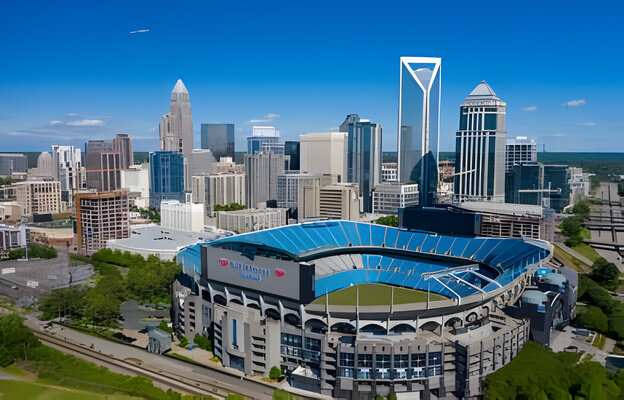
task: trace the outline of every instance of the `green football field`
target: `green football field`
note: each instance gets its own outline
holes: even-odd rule
[[[427,292],[413,289],[394,287],[394,297],[392,300],[392,286],[381,284],[360,284],[329,293],[329,304],[337,306],[356,306],[357,291],[359,291],[359,306],[368,306],[389,305],[391,301],[395,304],[403,304],[427,302]],[[430,293],[430,301],[445,300],[447,297],[434,293]],[[325,304],[325,294],[313,300],[313,304]]]

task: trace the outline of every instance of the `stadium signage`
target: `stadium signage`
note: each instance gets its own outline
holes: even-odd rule
[[[219,265],[224,268],[231,268],[239,272],[239,276],[244,279],[248,279],[258,281],[262,281],[262,278],[271,276],[271,272],[268,268],[260,267],[254,265],[242,263],[221,258],[219,261]],[[279,274],[276,268],[276,276],[284,276],[284,272],[281,270],[281,275]]]

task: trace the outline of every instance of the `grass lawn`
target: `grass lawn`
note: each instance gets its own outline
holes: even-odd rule
[[[366,306],[389,305],[392,298],[392,286],[381,284],[362,284],[353,286],[336,291],[329,294],[329,304],[339,306],[355,306],[357,296],[356,291],[359,290],[359,306]],[[402,304],[426,302],[427,298],[427,292],[418,290],[396,287],[394,287],[394,304]],[[445,300],[447,297],[434,293],[430,293],[430,301]],[[325,294],[313,300],[313,304],[325,304]]]
[[[0,380],[0,393],[2,399],[25,399],[66,400],[87,400],[122,399],[127,400],[134,398],[126,395],[108,395],[97,393],[44,385],[36,382],[29,382],[5,380]]]
[[[591,266],[581,261],[575,257],[566,252],[556,245],[554,247],[554,257],[560,261],[565,265],[579,272],[583,272],[583,273],[591,271]]]
[[[600,258],[600,256],[596,251],[596,250],[586,243],[582,243],[578,245],[571,248],[573,249],[593,262]]]

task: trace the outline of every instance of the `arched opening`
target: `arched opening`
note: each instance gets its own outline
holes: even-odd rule
[[[387,334],[387,330],[383,327],[377,324],[368,324],[361,328],[360,327],[360,332],[365,333],[371,333],[374,335],[383,335]]]
[[[478,320],[478,316],[476,312],[471,312],[466,318],[466,322],[470,324],[474,323]]]
[[[327,326],[324,322],[317,319],[311,319],[305,322],[305,328],[310,330],[312,332],[317,333],[321,333],[323,334],[327,332]]]
[[[450,330],[457,329],[462,327],[462,321],[460,318],[456,317],[452,317],[444,323],[444,326]]]
[[[391,331],[389,332],[398,334],[403,333],[412,333],[416,331],[416,330],[413,326],[404,323],[402,324],[397,325],[389,330]]]
[[[234,303],[238,304],[243,305],[242,299],[241,301],[239,298],[230,298],[230,302],[233,303]]]
[[[217,304],[219,304],[225,306],[227,305],[227,302],[225,297],[219,294],[217,294],[213,296],[213,302]]]
[[[271,308],[267,309],[266,309],[265,313],[266,317],[276,320],[280,320],[280,316],[279,312]]]
[[[296,327],[301,327],[301,319],[296,315],[289,313],[284,315],[284,323],[295,326]]]
[[[355,334],[356,332],[356,328],[352,325],[348,323],[343,322],[339,322],[331,326],[331,332],[334,332],[346,334]]]
[[[257,303],[253,302],[248,302],[247,306],[250,308],[255,309],[261,311],[261,308]]]
[[[431,332],[436,334],[439,335],[441,334],[441,328],[442,328],[440,324],[434,321],[429,321],[420,326],[419,330],[422,332]]]

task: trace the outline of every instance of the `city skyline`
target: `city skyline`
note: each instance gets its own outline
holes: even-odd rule
[[[618,71],[617,36],[613,32],[619,12],[589,7],[583,10],[584,24],[574,24],[579,10],[548,3],[541,14],[527,8],[457,3],[451,10],[435,5],[414,5],[336,4],[322,3],[313,9],[306,9],[306,19],[291,18],[300,12],[300,6],[282,3],[273,7],[251,3],[241,8],[228,5],[206,5],[189,8],[150,7],[151,3],[136,2],[119,14],[119,2],[102,5],[77,4],[67,9],[44,3],[28,11],[33,29],[20,29],[18,19],[6,21],[0,30],[7,61],[1,67],[0,89],[5,95],[0,102],[0,136],[3,151],[47,151],[52,144],[82,146],[89,139],[111,139],[117,133],[127,133],[134,139],[136,151],[158,150],[158,124],[169,103],[171,89],[179,78],[187,85],[193,106],[194,144],[198,148],[201,123],[234,123],[236,148],[243,151],[253,125],[275,125],[284,140],[296,140],[301,133],[328,131],[339,125],[347,114],[358,113],[378,122],[388,134],[384,136],[383,151],[395,151],[398,116],[399,71],[395,68],[401,56],[441,56],[444,67],[441,101],[440,151],[453,151],[458,107],[470,89],[484,79],[508,102],[508,137],[528,136],[550,151],[613,151],[613,143],[621,143],[624,121],[617,112],[624,104],[620,94],[624,81]],[[476,16],[504,34],[489,39],[484,51],[497,55],[494,59],[479,58],[465,40],[465,32],[473,27]],[[0,5],[7,15],[26,13],[26,2]],[[422,12],[428,15],[416,29],[406,16],[396,19],[396,15]],[[343,51],[346,45],[375,55],[362,64],[355,53]],[[367,30],[357,21],[372,15],[379,19],[379,26]],[[179,57],[162,57],[162,46],[183,55]],[[203,17],[220,14],[220,20],[204,25]],[[95,21],[80,18],[93,12],[102,16]],[[612,54],[597,64],[592,56],[607,53]],[[336,25],[336,15],[347,13],[351,16]],[[252,64],[240,58],[261,60]],[[549,10],[560,16],[552,20]],[[584,78],[599,66],[590,79]]]

